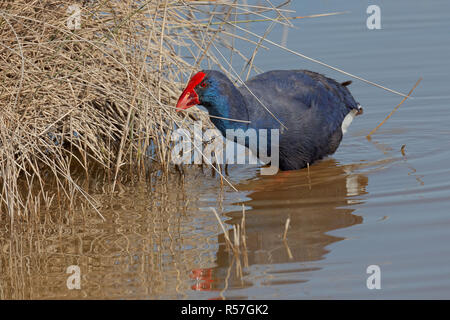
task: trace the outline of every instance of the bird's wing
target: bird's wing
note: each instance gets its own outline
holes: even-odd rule
[[[246,86],[253,92],[261,93],[265,97],[269,96],[274,99],[283,96],[302,101],[306,105],[310,104],[312,99],[322,96],[327,100],[336,100],[336,103],[344,103],[350,109],[356,109],[357,105],[348,89],[346,87],[347,83],[341,84],[334,80],[317,73],[305,70],[274,70],[258,75],[246,82]]]
[[[278,70],[268,72],[258,75],[246,82],[246,86],[240,88],[241,92],[246,96],[247,100],[255,104],[254,94],[276,115],[290,122],[290,117],[300,118],[309,114],[311,108],[315,108],[314,114],[321,117],[331,126],[330,131],[340,126],[344,118],[350,110],[358,108],[357,104],[354,100],[348,89],[343,85],[331,79],[317,73],[305,70]],[[268,115],[259,104],[252,109],[256,110],[254,117],[261,117],[261,113]],[[248,89],[253,93],[249,93]]]

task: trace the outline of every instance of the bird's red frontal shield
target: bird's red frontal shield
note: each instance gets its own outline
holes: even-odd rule
[[[198,96],[194,89],[198,84],[200,84],[206,75],[204,72],[199,72],[193,76],[189,82],[187,86],[179,98],[176,106],[176,110],[179,111],[190,108],[191,107],[200,103]]]

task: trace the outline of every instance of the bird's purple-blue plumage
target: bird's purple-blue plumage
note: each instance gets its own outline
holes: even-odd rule
[[[358,109],[358,105],[345,85],[340,84],[334,80],[314,72],[303,70],[281,70],[266,72],[255,77],[246,82],[246,86],[236,87],[222,72],[211,70],[204,70],[205,76],[203,81],[207,84],[203,87],[199,86],[195,89],[198,95],[201,105],[207,108],[210,115],[228,118],[251,121],[246,123],[214,118],[210,119],[225,137],[226,129],[280,129],[279,154],[280,170],[292,170],[302,168],[326,156],[334,153],[341,142],[343,134],[341,127],[343,120],[352,109]],[[271,116],[257,100],[254,95],[264,104],[287,129],[282,130],[280,123]]]

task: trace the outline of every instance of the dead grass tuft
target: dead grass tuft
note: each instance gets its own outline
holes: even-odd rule
[[[244,1],[148,1],[30,1],[1,1],[0,8],[0,160],[0,193],[1,211],[13,218],[35,211],[37,206],[57,204],[59,209],[65,204],[69,209],[80,199],[96,207],[85,185],[94,171],[110,184],[109,190],[115,192],[117,183],[133,176],[142,177],[150,171],[159,170],[166,175],[170,170],[170,132],[177,126],[187,127],[190,122],[205,115],[179,115],[174,112],[174,105],[184,83],[192,72],[203,66],[225,69],[213,49],[222,48],[244,62],[247,71],[254,68],[253,63],[232,45],[237,38],[256,45],[254,55],[262,45],[239,35],[222,21],[237,21],[250,14],[272,21],[285,24],[289,23],[282,9],[273,7],[268,0],[267,6],[253,6]]]

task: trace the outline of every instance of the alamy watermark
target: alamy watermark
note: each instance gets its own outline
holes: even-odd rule
[[[381,289],[381,270],[379,266],[377,265],[369,265],[366,270],[366,273],[371,275],[367,278],[366,285],[369,290],[377,289]]]
[[[370,15],[369,16],[366,21],[367,28],[370,30],[379,29],[381,29],[381,10],[379,6],[377,5],[369,5],[367,8],[366,13]]]
[[[79,5],[75,4],[71,5],[67,8],[67,13],[70,14],[66,22],[67,28],[70,30],[76,30],[81,29],[81,9]]]
[[[200,164],[205,163],[210,165],[214,163],[221,164],[270,164],[269,166],[261,168],[261,175],[273,175],[278,172],[279,164],[279,129],[256,129],[250,128],[244,131],[243,129],[227,129],[225,143],[223,140],[222,135],[218,129],[208,129],[203,132],[202,121],[196,121],[190,129],[179,128],[173,131],[171,137],[171,141],[175,143],[171,151],[171,161],[175,164]],[[246,151],[245,145],[246,145],[251,152]]]
[[[72,266],[67,267],[66,273],[71,275],[67,278],[66,285],[69,290],[77,289],[81,289],[81,271],[79,266],[75,265],[70,265]]]

